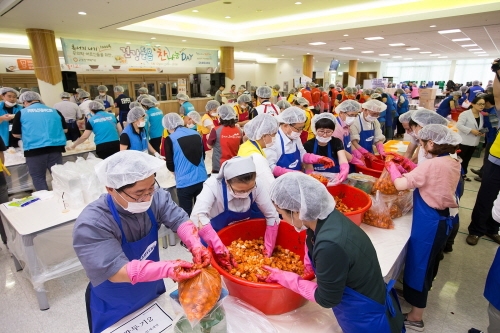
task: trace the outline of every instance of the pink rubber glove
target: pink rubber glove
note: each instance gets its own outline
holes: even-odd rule
[[[222,242],[210,223],[199,230],[199,234],[203,239],[213,250],[216,255],[215,259],[222,267],[228,270],[232,269],[233,267],[237,267],[237,263],[229,251],[226,247]]]
[[[351,156],[352,154],[354,159],[354,157],[360,160],[362,159],[363,155],[359,150],[355,149],[351,149]]]
[[[307,153],[303,156],[303,160],[301,160],[305,163],[312,164],[319,163],[319,161],[323,156],[313,154],[309,153]]]
[[[315,274],[314,273],[314,270],[312,265],[311,262],[310,258],[308,254],[309,250],[307,246],[307,242],[305,242],[304,247],[304,268],[305,266],[304,275],[311,273]]]
[[[366,166],[366,165],[363,161],[363,160],[357,157],[352,154],[352,158],[350,162],[351,164],[355,165]]]
[[[211,255],[207,248],[201,243],[197,228],[191,221],[187,221],[182,223],[177,230],[177,233],[179,237],[187,247],[193,256],[193,262],[196,264],[200,264],[204,267],[210,265]]]
[[[340,166],[340,171],[336,177],[336,178],[333,183],[335,184],[333,185],[337,185],[341,183],[346,180],[349,173],[349,164],[347,163],[341,163]]]
[[[385,166],[391,177],[391,179],[393,182],[397,179],[402,177],[402,175],[395,163],[391,161],[385,163]]]
[[[377,160],[377,159],[374,154],[371,153],[364,148],[360,146],[360,147],[356,149],[362,154],[362,157],[371,161]]]
[[[276,223],[272,226],[266,225],[266,229],[264,237],[264,242],[265,246],[264,253],[266,257],[271,257],[273,253],[275,245],[278,232],[279,224],[275,222]]]
[[[408,172],[409,172],[416,168],[418,166],[414,162],[407,158],[404,158],[400,165],[402,166],[402,168]]]
[[[314,171],[314,169],[306,169],[305,172],[305,174],[309,175],[313,173]]]
[[[382,142],[378,142],[377,144],[376,142],[376,147],[379,154],[384,158],[386,157],[386,155],[383,143]]]
[[[192,269],[193,264],[182,260],[168,261],[161,261],[157,262],[149,260],[133,260],[126,265],[127,274],[132,284],[135,284],[141,282],[147,282],[156,281],[165,278],[170,278],[177,282],[187,279],[189,279],[199,274],[202,271],[198,270],[187,271],[183,269]]]
[[[266,279],[265,282],[275,282],[299,294],[308,300],[314,302],[316,302],[314,297],[315,291],[318,287],[316,282],[305,280],[295,273],[282,271],[282,270],[274,268],[267,266],[262,267],[271,273]]]
[[[273,175],[276,177],[278,177],[284,174],[291,172],[298,172],[298,171],[285,168],[277,166],[275,166],[273,170]]]
[[[359,146],[359,147],[355,149],[363,156],[368,153],[369,155],[369,153],[366,149],[361,146]]]

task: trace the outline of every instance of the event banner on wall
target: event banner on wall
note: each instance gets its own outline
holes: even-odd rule
[[[172,67],[217,67],[218,59],[218,50],[208,50],[159,46],[139,45],[101,42],[97,41],[77,40],[61,38],[63,51],[66,64],[93,65],[109,65],[114,67],[125,66],[149,66]]]

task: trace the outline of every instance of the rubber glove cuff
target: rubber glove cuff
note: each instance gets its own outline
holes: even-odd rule
[[[395,162],[390,161],[385,163],[385,166],[391,177],[391,179],[393,182],[397,179],[402,177],[402,174],[394,163]]]
[[[276,242],[277,234],[278,236],[279,223],[276,223],[272,226],[266,225],[265,236],[264,234],[265,255],[267,257],[271,257],[273,253]]]
[[[310,301],[316,302],[314,295],[317,288],[318,287],[316,282],[305,280],[295,273],[287,272],[267,266],[262,267],[267,270],[271,273],[266,280],[266,282],[274,282],[278,283],[284,287],[293,291],[299,294]]]
[[[161,261],[157,262],[149,260],[133,260],[126,265],[127,274],[132,284],[135,284],[141,282],[150,282],[159,280],[165,278],[170,278],[176,281],[180,281],[191,278],[199,274],[200,270],[189,271],[189,272],[182,269],[183,268],[192,269],[193,264],[182,260],[170,261]]]

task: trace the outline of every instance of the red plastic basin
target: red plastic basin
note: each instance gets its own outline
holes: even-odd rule
[[[231,275],[220,267],[212,257],[211,264],[222,276],[230,295],[241,299],[267,315],[277,315],[289,312],[298,308],[305,304],[308,301],[300,295],[275,283],[256,283],[237,278]],[[228,245],[233,241],[239,238],[243,240],[250,240],[257,239],[264,236],[265,232],[266,223],[264,219],[255,219],[233,224],[219,231],[218,234],[223,244]],[[303,259],[304,255],[305,230],[298,234],[291,225],[283,221],[279,224],[279,229],[276,244],[297,254]],[[311,274],[304,278],[312,281],[315,275]]]
[[[327,187],[328,192],[333,196],[339,197],[345,205],[355,208],[360,207],[360,209],[350,212],[342,213],[357,225],[359,226],[362,222],[364,214],[368,211],[371,206],[372,202],[370,196],[363,191],[349,185],[342,184],[335,186]]]
[[[366,167],[358,165],[355,165],[355,168],[356,172],[361,173],[372,176],[378,178],[380,177],[385,166],[384,162],[379,155],[374,155],[376,156],[378,160],[373,161],[373,162],[367,159],[365,159],[365,161]]]

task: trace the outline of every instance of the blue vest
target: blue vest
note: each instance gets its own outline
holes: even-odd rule
[[[88,120],[92,127],[95,137],[94,141],[96,145],[119,140],[118,132],[116,127],[117,123],[116,117],[112,114],[107,112],[99,111]]]
[[[478,93],[483,93],[484,91],[484,89],[480,86],[473,86],[469,88],[469,94],[468,98],[469,102],[472,102]]]
[[[147,139],[146,132],[143,128],[138,135],[133,128],[133,124],[128,124],[122,133],[126,133],[128,135],[130,142],[129,150],[135,150],[140,151],[147,152],[148,148],[148,143]]]
[[[161,137],[164,129],[162,123],[163,116],[163,112],[157,108],[153,107],[146,111],[146,113],[148,120],[147,124],[148,126],[147,130],[150,139],[157,138]]]
[[[448,96],[441,102],[437,110],[436,111],[438,114],[446,118],[451,113],[450,102],[452,99],[453,101],[453,96]]]
[[[56,110],[40,103],[35,103],[21,110],[21,127],[23,146],[24,150],[30,150],[40,148],[55,146],[66,146],[66,137],[62,125],[62,118]]]
[[[184,109],[185,114],[183,115],[187,115],[187,114],[192,111],[196,111],[195,110],[194,106],[189,102],[187,101],[182,104],[182,105]]]
[[[400,116],[408,111],[409,111],[409,102],[407,97],[406,94],[402,94],[400,95],[402,98],[403,96],[405,101],[400,105],[399,104],[399,98],[398,96],[397,107],[397,111]]]
[[[0,125],[0,136],[3,140],[4,143],[8,148],[9,144],[9,132],[10,122],[8,121],[3,121]],[[5,102],[1,101],[3,102],[0,102],[0,116],[2,116],[9,113],[4,109],[5,105]],[[21,105],[17,104],[13,107],[13,114],[15,114],[24,108]]]
[[[175,167],[176,188],[183,188],[203,182],[207,179],[207,173],[204,162],[202,155],[198,164],[196,165],[190,162],[183,153],[178,141],[183,137],[194,135],[199,135],[199,134],[190,129],[183,127],[178,127],[175,132],[169,135],[173,146],[173,155]],[[202,141],[200,136],[200,148],[202,145]]]
[[[386,121],[386,111],[382,111],[384,112],[381,112],[378,118],[379,123],[385,123]]]
[[[487,277],[486,282],[484,293],[485,298],[498,310],[500,310],[500,248],[498,248],[493,262],[491,266]]]

